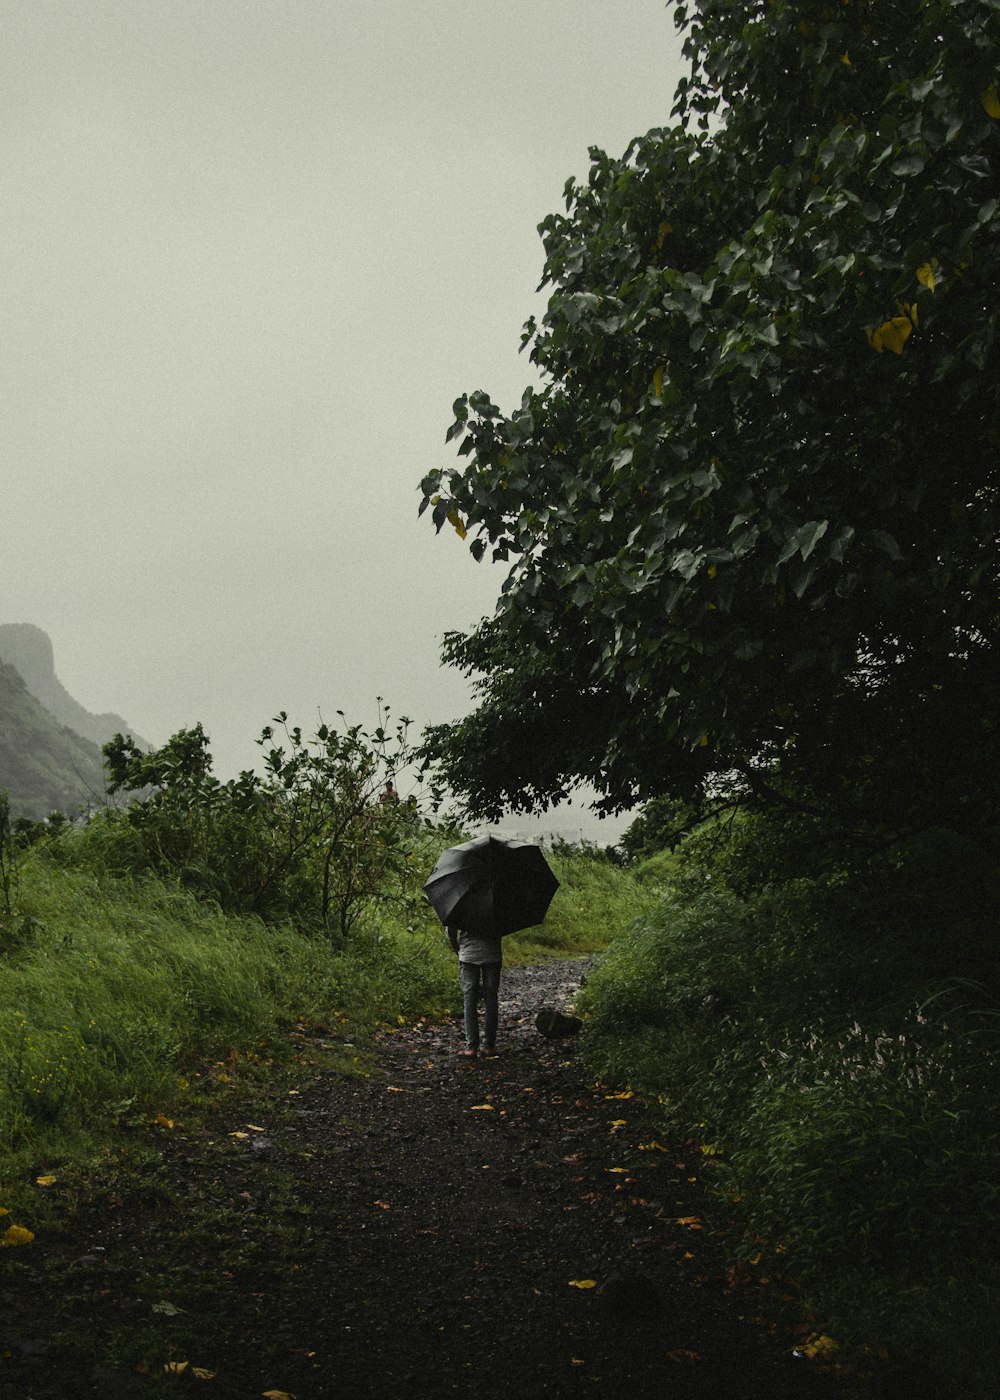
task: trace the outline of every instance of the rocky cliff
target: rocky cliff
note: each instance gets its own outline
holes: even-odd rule
[[[102,754],[96,744],[62,725],[32,696],[16,669],[0,661],[0,790],[8,793],[11,815],[40,820],[57,810],[72,816],[100,805],[104,801],[105,783]]]
[[[131,729],[125,719],[114,713],[92,714],[68,692],[55,672],[53,647],[50,638],[41,628],[29,623],[0,623],[0,660],[13,667],[20,675],[29,693],[61,724],[100,747],[117,733],[130,733],[140,747],[152,747]]]
[[[93,714],[72,697],[55,673],[52,643],[46,633],[32,624],[0,624],[0,791],[7,791],[12,814],[39,820],[56,810],[72,815],[99,805],[105,800],[105,778],[101,746],[119,732],[130,734],[141,747],[151,748],[117,713]]]

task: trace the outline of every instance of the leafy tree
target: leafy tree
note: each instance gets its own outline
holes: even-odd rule
[[[933,822],[995,834],[997,630],[1000,359],[996,289],[1000,282],[1000,3],[996,0],[825,0],[700,0],[673,7],[691,67],[676,96],[677,124],[634,140],[621,160],[592,149],[589,180],[565,186],[566,212],[540,224],[550,298],[541,323],[527,322],[523,342],[542,378],[507,415],[482,391],[460,397],[449,436],[466,462],[426,476],[421,509],[509,568],[494,616],[445,641],[444,660],[476,678],[478,708],[458,724],[428,730],[424,746],[450,785],[484,816],[556,801],[586,780],[609,811],[667,794],[697,802],[721,787],[903,829]]]

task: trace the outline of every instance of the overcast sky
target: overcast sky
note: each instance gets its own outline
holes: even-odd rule
[[[491,612],[504,575],[416,515],[422,474],[456,459],[443,440],[457,395],[482,387],[509,411],[532,375],[518,342],[543,266],[537,222],[561,205],[565,178],[586,176],[590,144],[621,155],[632,136],[667,122],[680,66],[679,41],[662,0],[1,0],[2,202],[0,621],[34,622],[52,636],[59,678],[89,710],[115,710],[154,743],[200,719],[224,778],[255,762],[254,738],[280,707],[305,728],[343,708],[351,721],[373,722],[377,694],[421,727],[468,711],[467,683],[439,666],[440,637]]]

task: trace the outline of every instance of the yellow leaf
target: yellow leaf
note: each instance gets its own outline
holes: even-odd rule
[[[265,1400],[295,1400],[295,1397],[289,1393],[279,1390],[274,1389],[261,1393]]]
[[[250,1135],[243,1131],[236,1130],[229,1133],[229,1136],[239,1139],[247,1139]]]
[[[638,1147],[640,1151],[658,1151],[662,1153],[667,1153],[668,1149],[657,1141],[653,1140],[647,1143],[639,1143]]]
[[[987,113],[991,118],[1000,119],[1000,95],[995,85],[990,85],[982,94],[982,103]]]
[[[158,1124],[168,1129],[172,1130],[175,1126],[175,1122],[162,1114],[156,1116],[154,1121]]]
[[[244,1124],[247,1129],[256,1132],[264,1132],[267,1130],[259,1125],[255,1125],[251,1123]]]
[[[48,1187],[56,1183],[58,1179],[55,1175],[43,1175],[36,1178],[36,1184],[43,1187]]]
[[[707,575],[710,579],[714,579],[717,575],[717,566],[713,564],[709,566],[707,571]]]
[[[628,1169],[620,1167],[614,1167],[606,1169],[610,1172],[608,1173],[617,1174],[627,1174]]]
[[[471,1106],[470,1111],[493,1111],[494,1105],[487,1103]]]
[[[456,509],[452,508],[449,512],[447,517],[448,521],[452,525],[459,537],[463,540],[467,537],[467,531],[463,522]]]
[[[375,1200],[373,1203],[374,1206],[382,1210],[390,1210],[391,1208],[390,1204],[382,1200]]]
[[[936,282],[935,276],[932,264],[928,262],[923,264],[917,268],[916,274],[918,281],[932,292],[935,290]]]
[[[700,1231],[703,1227],[699,1217],[695,1216],[677,1217],[675,1223]]]
[[[616,1132],[627,1125],[627,1120],[619,1119],[617,1120],[613,1120],[610,1125],[609,1131]]]
[[[626,1091],[607,1094],[604,1096],[606,1100],[627,1100],[634,1097],[634,1092],[630,1090]]]
[[[852,62],[849,56],[849,53],[845,51],[842,55],[840,60],[842,64],[849,67],[853,66]]]
[[[590,1279],[584,1279],[582,1280],[573,1280],[569,1281],[568,1286],[583,1290],[592,1289],[596,1287],[596,1280]]]
[[[658,227],[657,242],[657,249],[662,249],[667,233],[672,232],[672,225],[666,221],[661,221]]]
[[[31,1243],[35,1237],[32,1231],[22,1226],[14,1224],[8,1227],[0,1238],[0,1247],[16,1247]]]
[[[831,1355],[838,1349],[839,1345],[834,1339],[824,1334],[812,1334],[799,1350],[804,1357],[811,1359],[827,1357]]]
[[[902,354],[903,348],[913,329],[915,318],[910,315],[899,315],[888,320],[875,330],[867,332],[869,343],[879,354],[886,348],[898,355]]]
[[[201,1380],[210,1380],[215,1378],[217,1373],[208,1369],[199,1367],[191,1367],[192,1375]]]
[[[652,381],[653,385],[654,397],[659,398],[662,396],[662,389],[664,374],[664,368],[660,367],[655,370]]]
[[[173,1375],[179,1375],[184,1373],[189,1367],[190,1363],[187,1361],[173,1361],[164,1363],[164,1372]]]
[[[0,1217],[5,1216],[9,1214],[9,1210],[4,1207],[0,1207]]]
[[[707,747],[709,743],[709,738],[707,734],[703,734],[700,738],[698,742],[700,747]]]

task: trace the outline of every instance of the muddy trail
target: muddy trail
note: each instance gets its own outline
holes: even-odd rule
[[[811,1330],[778,1288],[737,1263],[716,1234],[698,1146],[665,1141],[650,1104],[591,1083],[580,1060],[577,1038],[545,1039],[534,1026],[539,1007],[569,1008],[586,964],[561,963],[504,972],[498,1059],[464,1061],[458,1024],[402,1026],[382,1034],[366,1075],[316,1067],[296,1090],[257,1100],[253,1120],[160,1128],[154,1168],[144,1181],[95,1192],[51,1239],[6,1255],[4,1308],[0,1316],[0,1394],[6,1400],[70,1400],[93,1395],[118,1400],[182,1393],[247,1400],[270,1392],[307,1400],[407,1397],[501,1400],[597,1396],[803,1400],[849,1394],[845,1380],[794,1354]],[[303,1057],[351,1053],[333,1034],[303,1033]]]

